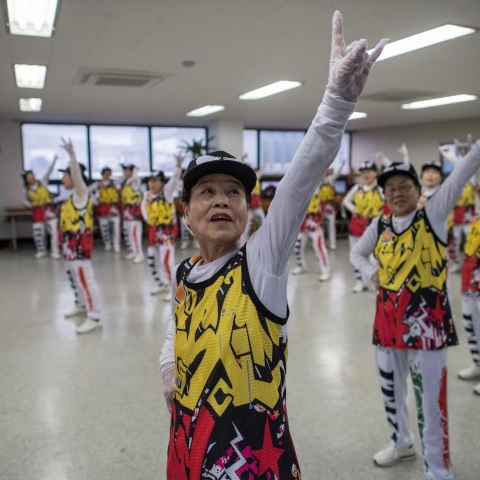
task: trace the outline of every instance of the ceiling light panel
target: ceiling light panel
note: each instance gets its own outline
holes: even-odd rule
[[[295,88],[300,87],[303,83],[296,81],[287,81],[283,80],[274,83],[246,93],[239,96],[239,99],[246,100],[255,100],[259,99],[276,94]]]
[[[8,16],[8,24],[9,32],[14,35],[34,36],[43,37],[51,37],[55,28],[54,26],[58,5],[58,0],[3,0],[6,1]]]
[[[223,110],[225,109],[225,107],[220,105],[209,105],[202,107],[187,113],[187,116],[198,117],[209,115]]]
[[[42,65],[35,65],[15,64],[14,67],[16,82],[17,87],[22,88],[29,88],[40,89],[44,88],[46,75],[47,71],[47,67]]]
[[[401,108],[409,110],[418,109],[428,108],[445,105],[477,100],[477,96],[473,95],[461,94],[459,95],[430,99],[401,105]]]
[[[349,120],[349,121],[358,119],[365,118],[368,116],[367,113],[361,112],[354,112],[350,115]]]
[[[442,26],[387,44],[384,48],[382,53],[377,61],[381,61],[413,51],[417,50],[443,42],[471,34],[476,32],[474,28],[469,28],[451,24]],[[372,49],[367,51],[369,54],[374,50]]]
[[[41,110],[42,104],[42,99],[38,98],[20,98],[19,101],[20,110],[24,112],[38,112]]]

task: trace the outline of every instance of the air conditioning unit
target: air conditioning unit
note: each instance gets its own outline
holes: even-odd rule
[[[155,72],[128,71],[118,70],[103,70],[81,69],[77,73],[74,79],[74,83],[78,84],[99,86],[118,87],[147,88],[154,86],[161,82],[167,77],[172,76],[172,74],[163,74]]]

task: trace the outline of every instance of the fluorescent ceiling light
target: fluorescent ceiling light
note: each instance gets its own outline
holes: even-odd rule
[[[43,37],[51,37],[54,29],[54,25],[57,9],[58,0],[6,0],[8,13],[8,25],[10,33],[14,35],[36,36]]]
[[[474,33],[476,29],[464,27],[456,25],[448,24],[387,44],[384,48],[382,53],[377,61],[381,61],[393,57],[430,46],[442,42]],[[369,54],[374,50],[372,49],[367,51]]]
[[[359,119],[364,118],[368,116],[367,113],[361,112],[354,112],[350,115],[349,120],[349,121]]]
[[[187,113],[187,116],[191,116],[198,117],[209,115],[219,111],[221,111],[225,109],[225,107],[220,105],[208,105],[195,110],[193,110]]]
[[[476,100],[478,96],[462,94],[453,96],[437,98],[405,104],[401,105],[401,108],[410,110],[413,109],[420,109],[434,107],[438,106],[451,104],[464,102]]]
[[[24,112],[37,112],[41,110],[42,104],[42,99],[38,98],[20,98],[19,100],[20,110]]]
[[[15,64],[14,67],[17,87],[24,88],[33,88],[40,89],[44,88],[47,69],[47,66],[37,65],[33,65]]]
[[[260,88],[246,93],[239,96],[239,99],[248,100],[254,100],[266,97],[272,95],[276,94],[301,86],[302,84],[301,82],[293,81],[279,81],[274,83]]]

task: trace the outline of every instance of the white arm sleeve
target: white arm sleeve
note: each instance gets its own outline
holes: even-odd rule
[[[172,177],[166,183],[163,188],[165,198],[168,203],[172,203],[175,197],[176,189],[177,191],[178,184],[181,174],[181,167],[176,169]]]
[[[28,199],[28,191],[26,187],[24,187],[23,190],[22,200],[25,206],[31,208],[32,206],[31,202]]]
[[[81,170],[76,158],[76,156],[74,153],[70,155],[70,174],[73,182],[74,188],[72,199],[75,207],[78,208],[84,208],[87,202],[88,198],[88,191],[82,175]]]
[[[175,361],[174,356],[174,352],[175,318],[174,306],[175,304],[174,300],[175,294],[177,287],[176,276],[178,265],[172,269],[172,280],[171,293],[172,297],[171,306],[172,304],[171,314],[170,314],[165,335],[164,343],[159,359],[160,369],[165,365]]]
[[[373,252],[378,238],[378,227],[379,217],[375,217],[371,222],[362,236],[352,249],[350,253],[350,261],[354,268],[360,271],[362,275],[371,280],[372,275],[377,271],[377,267],[371,263],[370,256]]]
[[[147,194],[144,195],[141,204],[141,211],[143,219],[148,223],[148,216],[146,208],[147,200],[149,196],[149,195],[148,191]]]
[[[345,207],[346,208],[352,213],[354,212],[355,208],[355,206],[353,202],[354,197],[357,192],[359,188],[359,184],[355,184],[348,192],[347,194],[344,198],[342,202]]]

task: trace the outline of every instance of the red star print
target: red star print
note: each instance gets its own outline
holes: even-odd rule
[[[264,432],[264,438],[263,445],[261,450],[253,450],[253,454],[257,459],[259,463],[259,470],[258,475],[260,476],[264,474],[270,468],[275,474],[277,478],[280,478],[278,467],[278,460],[284,452],[284,449],[277,448],[273,445],[271,435],[269,422],[267,420]]]
[[[443,307],[442,309],[440,301],[440,297],[438,294],[437,296],[435,308],[436,309],[432,309],[432,311],[435,321],[437,322],[443,319],[444,313],[445,313]]]

